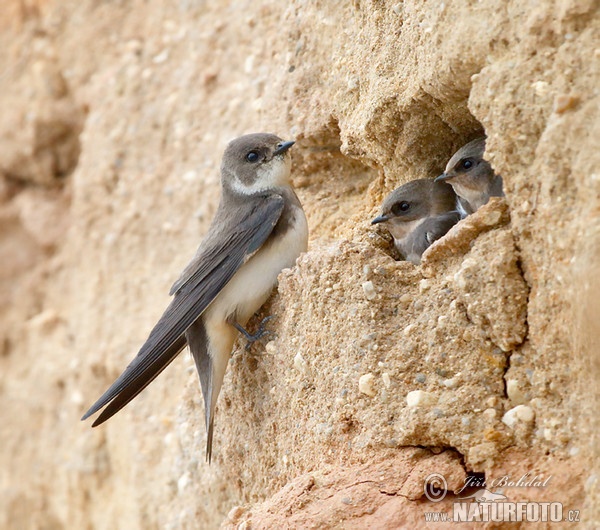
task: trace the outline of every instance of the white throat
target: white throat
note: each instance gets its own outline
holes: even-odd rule
[[[230,183],[233,190],[244,195],[251,195],[266,190],[289,185],[290,174],[291,170],[291,156],[276,156],[269,161],[260,165],[256,170],[257,177],[253,183],[249,185],[244,183],[234,175]]]
[[[427,219],[423,218],[421,219],[417,219],[413,221],[397,223],[390,222],[386,223],[389,231],[393,237],[395,242],[396,246],[402,246],[408,236],[420,225]]]

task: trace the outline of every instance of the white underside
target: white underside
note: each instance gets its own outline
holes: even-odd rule
[[[475,211],[481,207],[482,205],[486,203],[488,199],[488,195],[480,190],[475,190],[462,186],[459,184],[452,184],[456,194],[467,201],[472,210]],[[462,210],[461,213],[465,210],[461,208],[459,211]]]
[[[301,208],[297,208],[295,224],[289,228],[283,236],[264,246],[241,267],[213,301],[202,316],[209,341],[208,351],[213,363],[212,386],[212,398],[213,408],[219,393],[233,346],[238,332],[228,322],[229,317],[235,315],[236,321],[243,327],[252,315],[261,307],[268,298],[277,282],[277,277],[283,269],[293,266],[299,255],[307,249],[308,227],[305,215]]]
[[[408,237],[412,232],[427,219],[423,218],[408,222],[403,222],[396,224],[392,222],[388,222],[388,229],[394,239],[394,243],[397,249],[404,254],[406,253],[404,247]]]
[[[457,198],[456,203],[456,208],[460,215],[461,219],[462,219],[466,218],[469,214],[468,213],[463,206],[463,205]]]

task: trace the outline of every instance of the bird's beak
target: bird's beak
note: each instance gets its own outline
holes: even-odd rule
[[[442,175],[437,176],[434,180],[434,182],[444,182],[450,179],[452,177],[445,173],[440,174]]]
[[[372,220],[371,223],[372,225],[377,224],[388,221],[389,220],[389,216],[384,215],[380,215]]]
[[[283,142],[278,145],[276,150],[274,151],[274,155],[277,155],[285,153],[287,151],[294,145],[295,141],[286,141],[288,142]]]

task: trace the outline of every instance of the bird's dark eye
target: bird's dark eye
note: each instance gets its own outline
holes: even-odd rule
[[[254,163],[258,161],[259,159],[259,154],[255,151],[250,151],[245,157],[248,162]]]
[[[469,170],[473,165],[473,160],[468,158],[461,161],[461,168],[467,170]]]
[[[402,201],[397,203],[396,203],[392,206],[391,210],[394,215],[399,215],[404,212],[407,212],[410,208],[410,203],[406,201]]]

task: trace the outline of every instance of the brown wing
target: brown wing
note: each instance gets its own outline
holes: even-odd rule
[[[273,194],[266,196],[249,197],[242,206],[232,213],[230,219],[223,219],[223,228],[216,237],[212,234],[201,244],[200,251],[186,270],[188,274],[178,283],[174,298],[152,331],[137,355],[118,378],[85,414],[81,419],[84,420],[108,404],[92,426],[101,424],[121,409],[143,390],[176,356],[186,344],[184,333],[199,317],[236,272],[265,242],[279,219],[285,203],[281,196]],[[217,214],[213,227],[219,219]]]

